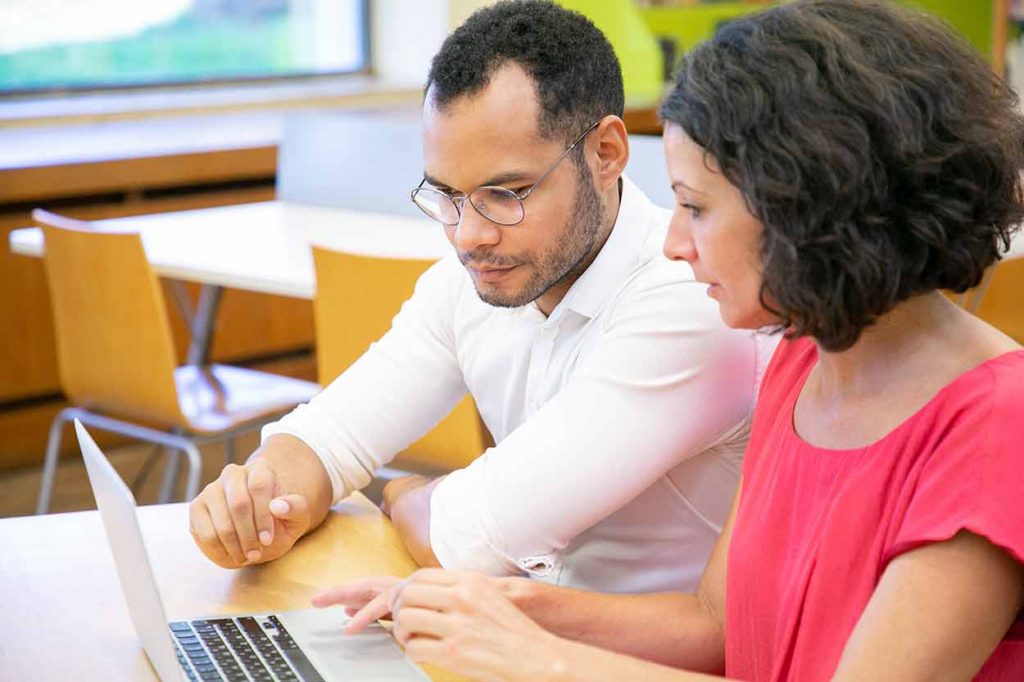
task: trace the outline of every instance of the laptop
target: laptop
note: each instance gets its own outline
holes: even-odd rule
[[[391,635],[378,624],[357,635],[344,635],[341,631],[345,618],[341,609],[307,609],[270,613],[188,618],[168,623],[140,529],[134,496],[77,418],[75,427],[91,485],[106,532],[133,626],[141,639],[147,656],[162,682],[176,680],[272,681],[328,682],[333,680],[386,682],[429,681],[423,671],[409,661]]]

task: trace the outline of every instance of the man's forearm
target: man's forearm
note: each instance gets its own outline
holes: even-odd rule
[[[277,434],[272,436],[251,455],[248,462],[258,459],[271,466],[276,476],[280,494],[299,494],[305,498],[309,506],[311,521],[309,530],[313,530],[321,524],[326,517],[331,505],[333,494],[330,479],[321,461],[311,448],[298,438],[284,434]]]
[[[689,670],[721,674],[724,669],[724,634],[714,618],[709,615],[697,595],[670,593],[639,595],[611,595],[559,587],[523,578],[496,578],[509,598],[535,622],[558,636],[674,667],[684,667]]]
[[[430,502],[432,493],[439,479],[425,485],[408,491],[397,498],[390,509],[391,520],[407,549],[420,567],[441,567],[432,550],[430,543]]]

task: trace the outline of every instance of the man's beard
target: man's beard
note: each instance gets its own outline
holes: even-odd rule
[[[593,251],[604,221],[605,209],[594,186],[590,168],[582,162],[578,167],[578,180],[575,200],[571,211],[561,229],[560,237],[551,248],[538,256],[530,258],[493,257],[485,252],[460,254],[460,259],[465,266],[471,261],[501,267],[519,266],[533,269],[533,276],[518,291],[508,292],[482,290],[477,284],[477,292],[482,301],[493,306],[511,308],[523,306],[535,300],[556,285],[578,278],[590,264]]]

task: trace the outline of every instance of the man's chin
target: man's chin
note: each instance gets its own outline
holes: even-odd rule
[[[476,290],[479,297],[483,302],[494,307],[509,308],[518,308],[526,305],[536,298],[528,295],[521,291],[507,292],[494,287],[477,284]]]
[[[497,281],[487,281],[487,279],[475,276],[471,272],[471,280],[480,299],[491,306],[505,308],[517,308],[527,305],[541,294],[533,295],[532,291],[536,289],[530,277],[521,277],[526,272],[519,272],[522,268],[513,268],[516,272],[510,272]]]

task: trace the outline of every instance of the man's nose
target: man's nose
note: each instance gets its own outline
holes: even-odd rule
[[[502,232],[502,227],[481,215],[468,199],[461,207],[459,223],[455,226],[451,234],[451,240],[454,246],[461,252],[472,252],[484,247],[491,247],[501,242]]]

